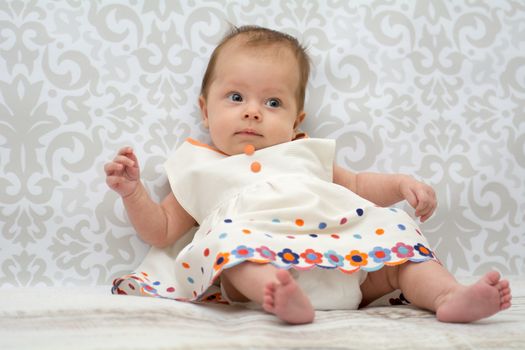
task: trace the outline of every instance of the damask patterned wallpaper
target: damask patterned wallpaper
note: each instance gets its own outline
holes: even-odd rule
[[[169,187],[161,165],[168,154],[188,136],[207,141],[196,104],[201,78],[211,51],[230,24],[257,24],[289,32],[308,46],[314,65],[307,97],[307,120],[304,128],[311,136],[337,139],[339,163],[351,169],[410,173],[434,186],[439,195],[439,211],[422,227],[444,264],[457,275],[481,274],[492,267],[506,274],[525,274],[525,213],[525,4],[521,1],[275,1],[271,0],[249,1],[0,1],[0,286],[106,284],[137,266],[149,248],[136,237],[116,194],[106,189],[103,166],[122,145],[133,145],[141,161],[143,181],[156,200],[168,194]]]

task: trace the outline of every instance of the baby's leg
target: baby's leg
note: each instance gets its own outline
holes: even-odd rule
[[[226,270],[222,274],[222,279],[223,285],[230,298],[235,301],[246,301],[251,300],[262,305],[263,309],[268,312],[272,313],[282,320],[292,324],[301,324],[313,322],[314,316],[314,310],[309,300],[291,276],[288,271],[281,270],[269,264],[259,264],[246,262]]]
[[[364,300],[374,294],[371,287],[375,286],[388,290],[400,289],[406,297],[413,305],[436,312],[437,319],[444,322],[472,322],[492,315],[510,307],[511,294],[508,281],[500,279],[499,273],[493,271],[486,274],[477,282],[469,286],[460,285],[444,267],[433,261],[428,261],[421,263],[405,263],[397,267],[384,268],[383,275],[372,275],[371,281],[365,281],[362,286]],[[377,277],[384,277],[382,284]]]

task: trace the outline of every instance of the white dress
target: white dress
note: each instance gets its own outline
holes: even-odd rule
[[[115,280],[113,293],[147,295],[190,301],[224,301],[216,285],[222,271],[246,261],[264,264],[269,263],[279,268],[296,270],[329,269],[346,275],[359,271],[376,271],[386,265],[397,265],[408,261],[419,262],[436,259],[427,242],[414,221],[402,210],[377,206],[347,189],[332,182],[335,145],[333,140],[307,138],[276,145],[247,154],[228,156],[206,145],[192,139],[186,140],[166,162],[165,166],[173,193],[181,205],[200,225],[192,241],[178,254],[169,273],[155,275],[156,271],[144,271],[141,266],[137,272]],[[151,254],[147,259],[155,259]]]

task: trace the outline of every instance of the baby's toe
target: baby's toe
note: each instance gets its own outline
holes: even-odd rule
[[[501,276],[499,272],[495,271],[491,271],[487,273],[486,272],[485,279],[489,284],[494,286],[498,285],[498,282],[501,282],[500,280]],[[499,285],[501,286],[501,283]]]
[[[499,282],[498,287],[501,291],[502,290],[510,289],[510,284],[508,280],[502,280],[500,281]]]

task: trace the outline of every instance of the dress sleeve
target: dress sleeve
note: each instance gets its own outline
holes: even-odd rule
[[[171,155],[170,155],[164,164],[164,167],[172,192],[181,206],[199,223],[198,213],[196,211],[196,202],[191,200],[192,196],[191,191],[193,185],[187,181],[191,181],[191,176],[187,173],[192,171],[191,170],[192,165],[195,161],[191,151],[192,145],[186,141]]]

